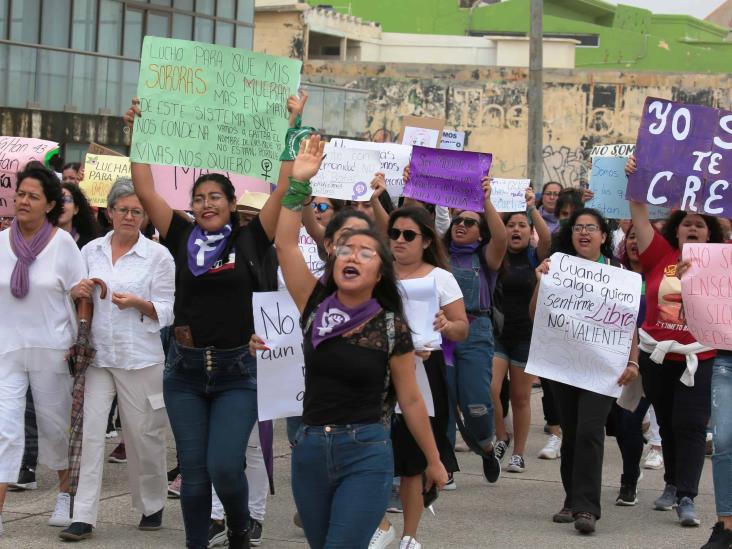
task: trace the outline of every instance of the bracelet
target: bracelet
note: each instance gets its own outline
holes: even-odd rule
[[[639,365],[638,363],[634,361],[628,360],[627,363],[627,365],[631,365],[635,366],[636,369],[639,369]]]
[[[289,178],[289,187],[284,197],[282,198],[281,205],[286,208],[296,212],[302,211],[305,201],[310,197],[312,190],[310,183],[297,180],[291,176]]]

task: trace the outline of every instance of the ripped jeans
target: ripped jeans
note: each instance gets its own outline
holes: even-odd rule
[[[477,317],[470,324],[468,338],[456,345],[454,356],[454,366],[447,366],[447,377],[451,395],[456,395],[466,428],[480,446],[484,447],[493,442],[495,431],[493,406],[491,397],[492,363],[494,351],[494,340],[492,323],[490,317]],[[453,445],[455,440],[455,422],[454,413],[455,405],[451,402],[450,411],[450,425],[448,435]]]
[[[718,354],[713,365],[712,386],[712,417],[714,448],[714,453],[712,457],[714,486],[717,516],[732,516],[732,354]]]

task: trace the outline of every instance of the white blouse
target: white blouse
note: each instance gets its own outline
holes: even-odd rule
[[[88,278],[99,278],[108,285],[108,294],[103,301],[98,290],[94,291],[94,308],[91,333],[92,342],[97,351],[95,366],[131,370],[143,368],[165,362],[160,333],[161,328],[172,324],[175,283],[175,270],[173,258],[165,247],[140,235],[136,244],[113,265],[111,243],[113,231],[105,236],[94,240],[85,246],[81,251],[87,270]],[[134,308],[121,309],[110,300],[114,292],[132,294],[152,303],[158,316],[158,321],[142,314]]]

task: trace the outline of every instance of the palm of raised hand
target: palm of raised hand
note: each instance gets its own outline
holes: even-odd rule
[[[293,178],[302,181],[308,181],[317,173],[320,167],[323,157],[324,142],[321,141],[320,136],[315,135],[306,141],[301,142],[300,149],[294,163],[292,173]]]

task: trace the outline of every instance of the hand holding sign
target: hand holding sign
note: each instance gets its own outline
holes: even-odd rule
[[[377,150],[337,147],[330,143],[325,146],[326,155],[317,174],[311,179],[312,191],[313,196],[322,196],[344,200],[365,201],[370,199],[373,191],[369,183],[380,168],[379,151]]]
[[[528,205],[527,201],[528,191],[527,189],[531,190],[532,205],[534,198],[533,189],[530,188],[530,179],[508,179],[494,178],[492,181],[492,188],[491,201],[497,212],[521,212],[526,211]]]

